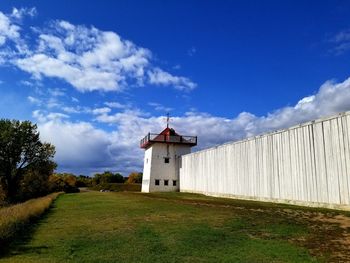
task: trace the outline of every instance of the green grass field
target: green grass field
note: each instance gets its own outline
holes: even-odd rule
[[[122,192],[118,193],[83,192],[76,194],[65,194],[58,197],[50,211],[18,237],[3,254],[0,262],[207,262],[320,262],[350,260],[348,240],[350,231],[346,224],[350,219],[349,214],[328,210],[323,210],[264,203],[206,197],[201,195],[177,193],[167,193],[146,194]]]

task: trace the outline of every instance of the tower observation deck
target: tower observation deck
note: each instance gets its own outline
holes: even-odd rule
[[[187,145],[192,147],[197,145],[197,136],[183,136],[176,133],[174,129],[167,127],[162,132],[158,134],[152,133],[148,133],[140,142],[140,147],[144,149],[146,149],[150,147],[153,143],[157,143],[176,144]]]

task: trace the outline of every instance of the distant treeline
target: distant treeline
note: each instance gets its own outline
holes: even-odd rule
[[[119,173],[113,173],[109,171],[106,171],[102,173],[96,173],[91,177],[83,175],[79,175],[77,176],[71,173],[54,174],[50,177],[50,181],[54,182],[58,189],[62,189],[71,187],[71,190],[74,191],[74,188],[81,187],[87,187],[95,189],[101,189],[105,187],[107,189],[109,184],[142,184],[142,173],[133,172],[128,175],[128,177],[124,177]]]
[[[142,173],[140,173],[134,172],[130,173],[128,177],[124,177],[120,174],[118,173],[114,174],[108,171],[101,174],[95,174],[90,180],[90,188],[95,190],[99,190],[122,191],[141,191],[142,175]]]
[[[142,183],[142,173],[138,173],[134,172],[129,174],[128,177],[123,177],[120,173],[116,173],[114,174],[106,170],[103,174],[97,173],[92,177],[91,182],[91,186],[94,186],[109,183],[122,183],[131,184],[135,183],[138,184]]]

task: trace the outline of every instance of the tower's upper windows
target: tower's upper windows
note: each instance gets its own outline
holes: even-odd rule
[[[169,163],[170,161],[170,157],[164,157],[164,163]]]

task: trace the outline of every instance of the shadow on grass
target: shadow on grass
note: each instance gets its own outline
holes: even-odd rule
[[[31,240],[37,230],[41,225],[46,223],[47,218],[53,213],[52,209],[56,207],[55,200],[45,212],[41,216],[35,217],[31,219],[27,222],[23,224],[20,228],[12,237],[7,240],[0,242],[0,258],[7,258],[16,255],[24,254],[29,252],[39,254],[44,250],[48,249],[48,246],[28,246],[28,244]]]

